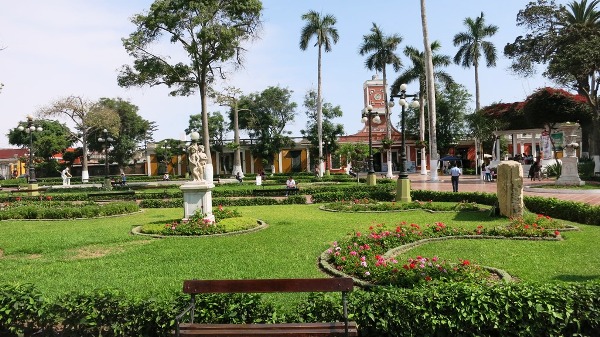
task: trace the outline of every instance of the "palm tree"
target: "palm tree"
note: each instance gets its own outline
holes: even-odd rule
[[[468,31],[456,34],[453,40],[454,46],[460,47],[457,53],[454,57],[454,61],[457,65],[461,65],[466,68],[474,67],[475,73],[476,95],[476,111],[480,111],[480,96],[478,70],[480,58],[482,57],[482,52],[485,59],[487,67],[492,67],[496,65],[497,56],[495,47],[490,41],[483,41],[487,37],[491,37],[498,31],[498,27],[494,25],[485,25],[485,21],[483,11],[481,15],[474,20],[471,18],[467,18],[463,21]]]
[[[600,0],[595,0],[591,1],[588,6],[587,0],[581,0],[580,2],[574,1],[567,5],[571,11],[566,12],[563,20],[563,24],[567,26],[573,25],[592,26],[596,26],[600,25],[600,12],[596,10],[596,6],[600,3]]]
[[[425,137],[425,106],[424,102],[426,95],[426,78],[425,53],[412,46],[407,46],[403,52],[412,62],[412,66],[404,71],[393,83],[391,87],[391,92],[394,93],[398,92],[401,84],[405,83],[407,84],[414,81],[418,81],[419,87],[419,101],[420,105],[419,110],[419,140],[424,143]],[[451,61],[450,56],[436,54],[432,56],[434,68],[442,67],[450,65]],[[443,70],[434,71],[434,77],[446,86],[454,82],[451,76]],[[426,163],[426,154],[424,150],[421,153],[421,175],[427,174]],[[441,48],[441,44],[437,40],[430,44],[432,53],[437,51]]]
[[[431,181],[439,181],[437,170],[439,157],[437,147],[437,124],[435,90],[435,83],[433,69],[433,60],[431,46],[429,42],[427,21],[425,0],[421,0],[421,17],[424,47],[425,51],[425,64],[427,91],[428,109],[430,116],[429,125],[430,123],[430,130],[429,137]]]
[[[370,34],[363,36],[363,42],[359,49],[360,56],[372,53],[366,58],[365,65],[367,69],[372,70],[381,71],[383,76],[384,98],[384,102],[387,102],[387,84],[386,65],[390,64],[396,72],[402,67],[402,63],[395,51],[403,39],[397,33],[387,37],[374,22]],[[389,113],[389,107],[385,103],[386,129],[387,138],[391,140],[391,125]],[[387,177],[391,179],[392,175],[391,149],[387,149]]]
[[[306,25],[302,29],[300,39],[300,50],[306,50],[313,35],[317,40],[314,46],[318,46],[318,73],[317,96],[317,121],[319,168],[319,176],[322,176],[324,171],[323,150],[322,103],[322,78],[321,74],[322,64],[322,52],[323,48],[327,52],[331,51],[332,44],[336,44],[339,38],[337,29],[334,27],[337,20],[333,15],[328,14],[322,17],[318,12],[312,10],[307,13],[302,15],[302,19],[306,21]]]

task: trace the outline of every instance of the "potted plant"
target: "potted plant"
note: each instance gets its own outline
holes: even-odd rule
[[[382,146],[385,149],[390,149],[394,142],[393,139],[387,138],[387,137],[381,140]]]
[[[427,141],[423,140],[424,141],[418,140],[415,142],[415,146],[418,148],[423,148],[427,147]]]

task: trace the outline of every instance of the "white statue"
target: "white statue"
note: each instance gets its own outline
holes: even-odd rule
[[[188,148],[191,176],[193,181],[204,181],[204,172],[207,161],[207,157],[204,151],[204,146],[196,144],[197,143],[192,143]]]

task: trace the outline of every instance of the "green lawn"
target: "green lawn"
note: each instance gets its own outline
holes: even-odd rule
[[[128,293],[159,297],[180,293],[183,279],[306,277],[318,277],[323,275],[317,267],[317,257],[334,241],[355,229],[366,231],[370,225],[379,223],[394,224],[404,221],[423,225],[440,221],[448,225],[474,228],[479,225],[496,226],[508,223],[506,219],[489,218],[486,213],[430,213],[422,211],[359,214],[318,211],[318,205],[271,206],[235,207],[244,215],[262,219],[270,225],[267,229],[249,234],[220,237],[152,239],[128,234],[131,228],[140,224],[179,218],[184,212],[180,209],[148,209],[140,214],[101,219],[60,221],[0,221],[0,283],[33,283],[48,296],[71,291],[96,288],[118,289]],[[408,253],[407,256],[424,255],[451,259],[464,258],[485,265],[501,268],[523,280],[534,281],[581,281],[600,277],[600,257],[595,246],[600,240],[600,227],[580,225],[582,232],[565,232],[566,240],[560,242],[501,240],[454,240],[422,246]]]

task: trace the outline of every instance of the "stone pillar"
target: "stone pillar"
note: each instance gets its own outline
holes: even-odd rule
[[[191,181],[179,187],[183,191],[184,207],[184,221],[190,218],[197,212],[201,212],[205,218],[211,221],[215,220],[212,210],[212,190],[215,186],[215,185],[206,181],[196,182],[198,181]]]
[[[521,164],[514,161],[503,161],[498,165],[497,180],[497,194],[499,205],[500,214],[507,217],[518,217],[522,216],[524,207],[523,200],[523,173]]]

